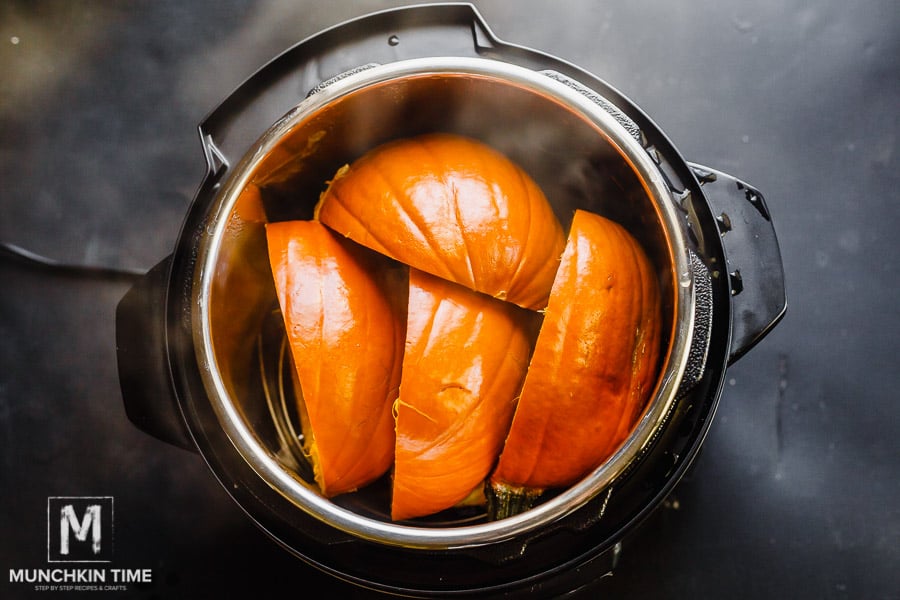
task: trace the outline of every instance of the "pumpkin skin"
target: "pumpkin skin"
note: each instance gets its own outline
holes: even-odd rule
[[[410,266],[489,295],[536,311],[545,308],[566,235],[540,187],[519,167],[502,154],[480,142],[459,135],[431,134],[385,143],[338,171],[317,204],[316,217],[323,223],[351,239]]]
[[[399,399],[396,406],[396,446],[391,513],[394,520],[402,520],[436,513],[460,503],[476,488],[480,489],[494,465],[509,427],[541,315],[410,268],[407,335]]]
[[[340,237],[316,221],[293,221],[268,224],[266,228],[270,262],[300,391],[297,401],[304,435],[304,448],[311,460],[317,485],[327,498],[361,488],[386,473],[393,461],[394,429],[391,407],[398,394],[406,323],[407,269],[372,251]]]
[[[636,240],[621,226],[601,216],[580,210],[576,211],[511,429],[491,480],[493,489],[508,492],[511,488],[541,490],[571,485],[605,461],[629,435],[655,385],[660,342],[661,312],[658,284],[651,264]]]

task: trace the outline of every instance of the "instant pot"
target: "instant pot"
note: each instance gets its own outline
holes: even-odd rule
[[[137,427],[164,441],[197,452],[223,487],[261,529],[298,558],[345,581],[384,592],[408,596],[567,594],[589,585],[612,568],[621,538],[663,502],[697,455],[715,413],[728,366],[755,345],[781,318],[785,309],[783,268],[771,218],[761,192],[735,177],[686,161],[646,114],[605,81],[556,57],[498,40],[471,4],[434,4],[385,11],[346,22],[300,42],[257,71],[214,110],[198,127],[207,171],[187,215],[175,248],[125,294],[116,315],[119,373],[127,414]],[[663,298],[663,355],[657,387],[634,431],[610,459],[572,487],[545,495],[534,508],[509,518],[489,520],[483,507],[463,507],[399,524],[389,518],[389,476],[360,491],[330,499],[319,494],[299,447],[288,360],[266,249],[265,222],[309,218],[328,179],[341,167],[384,141],[430,132],[451,132],[482,140],[512,158],[541,186],[565,228],[577,208],[599,213],[620,222],[643,244],[657,271]]]

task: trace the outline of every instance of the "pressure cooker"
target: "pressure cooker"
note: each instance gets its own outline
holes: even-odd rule
[[[263,532],[304,562],[358,586],[404,596],[563,594],[587,585],[611,568],[620,540],[663,502],[693,462],[713,420],[727,367],[760,341],[782,317],[786,307],[782,264],[771,216],[760,191],[733,176],[686,161],[660,129],[634,103],[605,81],[557,57],[499,40],[471,4],[436,4],[389,10],[351,20],[303,40],[259,69],[204,119],[198,130],[207,168],[172,251],[131,288],[119,303],[116,318],[119,374],[127,415],[136,426],[161,440],[197,452],[226,491]],[[326,499],[315,486],[311,470],[297,451],[297,415],[291,410],[289,368],[266,249],[266,222],[311,218],[324,182],[339,168],[385,141],[432,132],[450,132],[481,140],[512,158],[541,186],[564,228],[577,208],[601,213],[625,226],[642,243],[656,270],[663,298],[663,354],[657,386],[632,434],[610,458],[573,486],[547,495],[531,509],[503,519],[489,519],[482,507],[466,506],[408,522],[390,521],[387,477],[357,492]]]

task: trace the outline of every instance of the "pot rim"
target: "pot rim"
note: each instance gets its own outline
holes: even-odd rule
[[[461,57],[431,57],[399,61],[358,70],[322,86],[277,121],[256,142],[234,168],[214,200],[207,221],[207,234],[200,243],[193,275],[191,327],[200,374],[214,412],[235,449],[260,478],[299,509],[342,532],[370,541],[399,547],[436,550],[471,547],[504,541],[536,531],[573,513],[607,490],[654,442],[671,414],[690,359],[696,307],[690,253],[672,192],[656,164],[635,137],[608,110],[577,89],[535,70],[492,59]],[[285,465],[274,453],[267,449],[242,416],[221,377],[213,344],[209,302],[223,236],[238,197],[249,182],[255,168],[291,129],[335,101],[370,86],[417,77],[438,77],[444,75],[474,76],[516,86],[563,105],[595,127],[634,170],[655,207],[664,234],[671,263],[673,303],[673,331],[657,386],[644,414],[629,437],[609,459],[577,483],[547,501],[517,515],[492,522],[450,527],[432,527],[397,524],[366,517],[332,503]]]

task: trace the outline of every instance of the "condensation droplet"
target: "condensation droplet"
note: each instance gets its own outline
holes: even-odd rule
[[[20,39],[19,37],[14,35],[10,37],[10,42],[14,45],[18,45],[20,41]]]
[[[737,16],[732,17],[732,23],[736,30],[741,33],[747,33],[753,30],[754,26],[753,22],[747,19],[744,19]]]
[[[388,44],[392,46],[397,46],[400,42],[400,38],[396,35],[391,35],[388,39]]]

